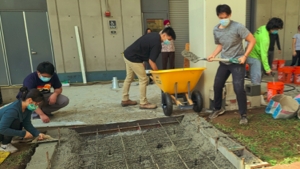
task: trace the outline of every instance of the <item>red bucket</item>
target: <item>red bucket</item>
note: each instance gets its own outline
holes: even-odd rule
[[[272,98],[274,95],[279,94],[283,94],[284,90],[284,83],[282,82],[268,82],[267,85],[267,92],[268,90],[267,94],[268,92],[267,97],[267,101],[269,102]]]
[[[250,65],[246,64],[246,71],[249,71],[249,66]]]
[[[285,76],[284,69],[282,68],[278,68],[278,81],[283,82],[285,81]]]
[[[300,85],[300,67],[299,70],[296,66],[296,70],[294,72],[294,84]]]
[[[285,75],[285,79],[284,82],[287,83],[293,83],[294,79],[293,81],[293,73],[295,69],[294,67],[290,66],[285,66],[287,67],[283,67],[283,71]]]
[[[272,63],[271,67],[272,65],[272,68],[270,69],[274,70],[278,70],[278,60],[274,60]]]
[[[278,68],[281,68],[285,66],[285,60],[277,60],[278,62]]]

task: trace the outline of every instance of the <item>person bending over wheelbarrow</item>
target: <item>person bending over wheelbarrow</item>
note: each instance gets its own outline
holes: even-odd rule
[[[239,60],[240,64],[236,64],[220,62],[215,78],[214,83],[214,112],[208,117],[211,119],[215,118],[224,113],[225,111],[222,107],[222,98],[223,88],[228,78],[232,73],[234,90],[236,94],[240,115],[241,115],[240,124],[247,124],[248,122],[246,115],[247,108],[247,104],[246,93],[244,89],[245,66],[244,64],[249,54],[256,43],[255,39],[248,29],[240,23],[230,20],[231,14],[231,9],[228,5],[224,4],[222,5],[218,5],[216,9],[216,13],[221,22],[217,25],[216,25],[213,31],[215,42],[217,46],[214,52],[209,56],[208,56],[207,60],[210,61],[214,58],[221,52],[221,58],[230,59],[234,58]],[[244,51],[242,42],[244,38],[249,43],[246,52]]]
[[[123,95],[121,104],[123,107],[128,106],[136,105],[138,103],[129,99],[129,91],[130,87],[134,74],[138,75],[139,80],[140,98],[140,109],[153,109],[157,108],[157,105],[149,103],[146,97],[146,87],[148,82],[148,78],[145,71],[145,67],[143,66],[143,62],[149,62],[150,66],[151,66],[152,70],[158,70],[157,66],[155,62],[161,52],[162,47],[161,43],[169,44],[171,40],[176,40],[176,35],[174,31],[171,27],[167,27],[160,33],[155,32],[144,35],[138,39],[124,51],[124,59],[126,66],[126,78],[124,82],[123,89]]]

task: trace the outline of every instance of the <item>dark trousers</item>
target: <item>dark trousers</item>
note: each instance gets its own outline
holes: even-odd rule
[[[13,137],[14,136],[7,136],[0,134],[0,141],[2,141],[2,144],[5,145],[11,143],[11,141]],[[22,123],[18,120],[14,120],[10,127],[11,129],[18,130],[22,130]]]
[[[174,69],[175,67],[175,52],[162,52],[162,68],[163,70],[167,69],[168,59],[169,61],[169,69]]]
[[[297,66],[300,66],[300,50],[297,50],[296,53],[297,53],[295,57],[294,55],[292,58],[292,62],[291,66],[292,66],[296,65],[297,59],[298,61]]]
[[[220,65],[217,71],[217,72],[214,83],[214,108],[217,110],[221,109],[222,105],[222,97],[223,89],[225,85],[226,81],[230,75],[231,73],[232,75],[233,81],[234,91],[236,95],[239,108],[239,111],[241,116],[245,116],[246,115],[247,107],[247,102],[246,93],[244,89],[245,64],[233,64],[227,65],[221,62],[220,61]]]
[[[274,51],[268,51],[268,61],[271,70],[272,69],[272,64],[274,59]],[[264,68],[262,67],[262,68]],[[264,69],[263,69],[264,70]],[[264,72],[265,72],[265,71]]]

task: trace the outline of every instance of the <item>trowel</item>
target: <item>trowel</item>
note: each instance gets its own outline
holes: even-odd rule
[[[55,139],[48,135],[45,135],[43,140],[38,140],[38,137],[35,138],[35,139],[28,143],[29,144],[39,144],[44,143],[57,142],[60,140],[56,139]]]

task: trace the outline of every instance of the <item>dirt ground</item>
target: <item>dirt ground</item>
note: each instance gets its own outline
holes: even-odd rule
[[[9,156],[0,166],[1,169],[25,169],[27,164],[30,160],[32,155],[33,155],[35,147],[35,145],[31,145],[24,143],[20,144],[14,144],[15,147],[18,148],[19,151],[13,154],[9,155]]]
[[[249,125],[245,126],[241,126],[238,124],[239,120],[239,115],[237,111],[227,112],[223,115],[213,120],[212,122],[217,128],[230,135],[236,140],[244,145],[253,153],[263,160],[268,161],[271,165],[282,164],[287,164],[295,162],[300,161],[300,126],[299,119],[277,120],[274,119],[269,115],[264,112],[264,109],[256,109],[252,110],[248,110]]]

